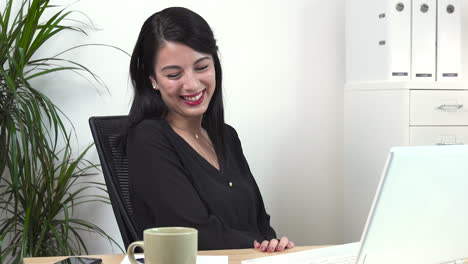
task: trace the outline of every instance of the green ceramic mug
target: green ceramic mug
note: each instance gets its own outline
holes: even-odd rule
[[[135,260],[134,251],[137,246],[143,249],[145,258],[145,264],[196,264],[196,260],[198,247],[198,232],[196,229],[183,227],[162,227],[160,228],[152,228],[144,230],[144,241],[137,241],[132,243],[128,248],[127,253],[130,263],[135,264],[140,264]]]

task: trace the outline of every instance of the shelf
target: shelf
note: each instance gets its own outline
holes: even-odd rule
[[[438,82],[404,81],[373,81],[371,82],[349,82],[345,83],[345,91],[368,90],[407,90],[411,89],[432,90],[468,90],[468,83],[464,82]]]

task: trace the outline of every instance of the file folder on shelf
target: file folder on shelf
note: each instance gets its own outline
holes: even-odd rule
[[[464,72],[462,52],[462,39],[465,40],[462,28],[468,21],[462,16],[467,0],[354,0],[347,10],[346,33],[346,78],[348,83],[397,83],[401,82],[416,85],[421,82],[433,85],[430,87],[441,87],[436,83],[445,82],[446,87],[460,87]]]
[[[387,75],[389,80],[398,81],[403,81],[410,80],[411,76],[411,0],[388,0],[386,6],[386,17],[384,18],[386,23],[387,38],[382,46],[386,49],[387,63]]]
[[[412,72],[412,80],[421,81],[436,81],[436,38],[437,0],[413,0],[412,5],[412,66],[411,64]]]
[[[438,0],[437,23],[437,81],[457,81],[460,79],[461,67],[461,0]]]

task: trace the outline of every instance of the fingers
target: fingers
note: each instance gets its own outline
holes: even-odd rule
[[[271,241],[265,240],[260,243],[259,242],[255,240],[254,243],[254,248],[259,250],[263,252],[267,252],[271,253],[276,251],[277,252],[281,252],[285,250],[283,249],[289,249],[295,247],[295,244],[286,237],[281,237],[281,239],[280,240],[276,239],[272,239]]]
[[[291,241],[289,241],[286,247],[288,249],[292,248],[296,245]]]
[[[263,253],[264,252],[267,250],[267,247],[269,243],[269,241],[265,240],[261,243],[260,248],[260,249]]]
[[[277,239],[272,239],[269,244],[267,250],[267,251],[271,253],[272,252],[274,252],[279,242]]]
[[[280,240],[275,250],[279,252],[283,251],[285,249],[289,242],[288,238],[283,236]]]
[[[255,240],[254,243],[254,248],[256,249],[260,248],[261,244]]]

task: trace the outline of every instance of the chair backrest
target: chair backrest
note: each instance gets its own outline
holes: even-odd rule
[[[125,143],[121,139],[127,128],[128,124],[128,116],[103,116],[101,117],[90,117],[89,122],[94,140],[97,149],[109,195],[112,206],[125,248],[128,248],[129,244],[133,242],[141,239],[137,233],[133,219],[133,210],[130,193],[129,182],[127,158],[123,148]]]

